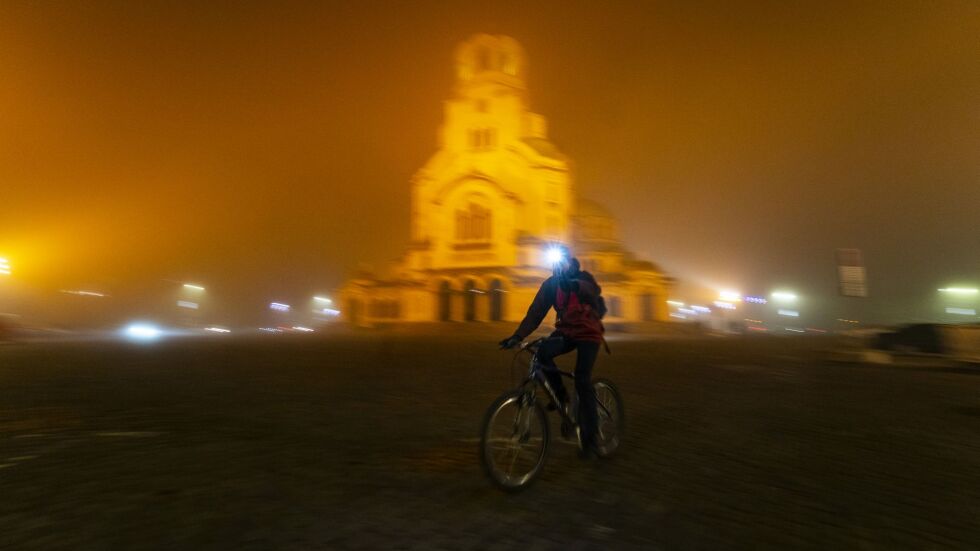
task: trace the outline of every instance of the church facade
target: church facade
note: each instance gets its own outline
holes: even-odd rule
[[[514,39],[504,36],[476,35],[458,46],[456,53],[456,83],[453,98],[445,103],[444,121],[438,132],[438,150],[411,180],[411,243],[404,255],[383,274],[357,274],[340,291],[342,317],[353,325],[368,326],[389,323],[468,321],[520,321],[542,281],[551,274],[544,255],[550,244],[565,243],[600,283],[608,306],[607,322],[666,321],[669,280],[653,263],[638,260],[621,246],[614,218],[598,204],[576,196],[569,161],[548,138],[545,117],[530,111],[525,82],[527,65],[524,51]]]

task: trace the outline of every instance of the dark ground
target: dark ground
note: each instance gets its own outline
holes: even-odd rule
[[[980,375],[970,370],[857,366],[820,360],[831,341],[782,339],[672,340],[615,342],[613,356],[600,356],[597,375],[614,378],[624,394],[630,431],[618,458],[597,464],[580,463],[572,446],[556,441],[543,476],[526,493],[510,496],[493,489],[480,471],[476,453],[478,424],[492,398],[510,385],[507,355],[495,351],[490,337],[272,337],[265,338],[166,341],[147,346],[106,343],[19,344],[0,346],[0,544],[3,549],[389,549],[393,548],[570,549],[916,549],[980,549]]]

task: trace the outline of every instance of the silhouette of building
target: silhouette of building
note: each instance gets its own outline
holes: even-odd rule
[[[529,110],[525,76],[527,67],[524,49],[511,37],[480,34],[459,45],[456,51],[456,81],[454,97],[445,104],[445,118],[438,135],[438,150],[411,180],[411,243],[404,255],[383,274],[358,274],[340,290],[342,316],[355,325],[401,322],[465,321],[517,321],[522,318],[541,282],[551,274],[544,255],[550,243],[565,243],[602,285],[609,309],[608,322],[666,321],[666,300],[670,280],[652,263],[638,260],[622,247],[614,217],[597,203],[576,197],[568,160],[548,138],[545,117]]]

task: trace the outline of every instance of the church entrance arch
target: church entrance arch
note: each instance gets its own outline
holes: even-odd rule
[[[452,291],[449,282],[444,280],[441,283],[438,290],[438,310],[437,315],[439,321],[450,321],[451,317],[451,303]]]
[[[654,321],[654,296],[650,293],[645,293],[641,295],[641,299],[642,321]]]
[[[463,290],[464,294],[463,298],[464,302],[464,321],[475,321],[476,317],[476,291],[475,282],[471,279],[466,279]]]
[[[490,321],[503,321],[504,296],[504,291],[502,283],[499,279],[495,278],[491,282],[489,290],[490,312]]]

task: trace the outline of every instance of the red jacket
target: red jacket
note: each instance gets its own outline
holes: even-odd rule
[[[552,307],[558,314],[556,329],[565,336],[577,340],[601,342],[603,338],[604,328],[599,318],[598,298],[602,290],[589,272],[579,271],[574,277],[562,280],[555,276],[550,277],[543,282],[515,334],[523,340],[530,334],[535,331]],[[560,288],[565,296],[562,304],[558,304],[559,292]],[[575,300],[584,308],[575,308]],[[564,315],[571,303],[572,311]],[[570,294],[576,294],[574,300]]]

